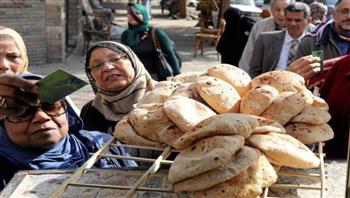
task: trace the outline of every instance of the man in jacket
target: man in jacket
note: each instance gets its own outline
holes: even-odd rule
[[[308,25],[310,21],[310,9],[305,3],[297,2],[299,3],[294,3],[287,6],[285,16],[287,29],[279,31],[262,33],[259,37],[255,43],[253,52],[252,57],[250,63],[249,73],[252,78],[261,74],[268,71],[277,70],[286,70],[288,65],[294,60],[294,56],[299,43],[305,34],[305,30]]]
[[[296,54],[295,59],[308,55],[312,55],[312,51],[319,50],[323,50],[323,59],[325,60],[348,54],[349,53],[350,39],[350,0],[339,0],[335,6],[335,10],[333,16],[334,21],[329,22],[325,26],[320,28],[320,29],[316,34],[305,37],[302,41],[298,49]]]
[[[272,16],[261,20],[254,24],[254,25],[250,32],[248,40],[246,44],[239,62],[239,67],[246,71],[250,70],[249,69],[249,65],[253,50],[254,44],[260,33],[273,31],[280,30],[285,27],[285,15],[284,10],[291,1],[292,0],[272,0],[271,3],[271,8]]]

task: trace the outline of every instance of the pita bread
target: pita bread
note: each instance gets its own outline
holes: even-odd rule
[[[198,141],[193,145],[185,149],[175,158],[174,162],[170,168],[168,178],[169,182],[174,183],[178,182],[183,180],[208,171],[221,166],[229,161],[232,157],[239,149],[243,147],[244,141],[244,137],[237,135],[231,136],[215,136],[203,139]]]
[[[199,77],[195,85],[196,88],[201,97],[206,101],[206,103],[218,113],[239,112],[240,96],[237,92],[231,85],[224,81],[217,78],[211,77]]]
[[[191,131],[190,131],[185,134],[179,139],[175,143],[176,148],[185,148],[187,147],[197,140],[206,137],[216,135],[240,135],[244,137],[249,137],[254,129],[258,126],[257,118],[249,115],[233,113],[228,113],[226,114],[221,114],[210,117],[204,120],[197,124],[195,128]]]
[[[252,88],[253,88],[264,85],[269,85],[277,89],[280,93],[290,91],[298,93],[302,92],[305,86],[305,82],[303,77],[293,72],[287,71],[279,71],[275,70],[277,71],[270,71],[262,74],[254,78],[251,82]]]
[[[306,105],[302,112],[295,116],[289,121],[292,122],[300,122],[313,124],[318,125],[327,123],[331,118],[330,114],[328,112],[319,109],[310,105]]]
[[[277,175],[272,166],[263,155],[259,154],[257,161],[250,167],[247,170],[240,172],[240,174],[234,177],[227,181],[207,189],[191,193],[192,197],[204,198],[206,197],[210,198],[214,197],[227,198],[237,197],[238,198],[255,198],[262,194],[262,188],[271,186],[277,179]]]
[[[300,141],[305,144],[311,144],[324,141],[327,141],[334,138],[334,134],[332,129],[328,124],[316,125],[305,123],[290,123],[286,125],[286,129],[287,133],[288,134],[294,137]]]
[[[179,82],[167,81],[159,81],[161,82],[157,82],[153,89],[156,89],[162,87],[175,88],[179,86],[180,84]]]
[[[240,112],[245,114],[256,115],[258,116],[266,110],[272,102],[276,99],[279,94],[279,92],[274,88],[270,86],[266,85],[262,85],[250,90],[242,97],[240,105]]]
[[[293,92],[282,92],[272,103],[261,115],[263,117],[269,118],[275,120],[281,124],[282,125],[284,125],[303,110],[305,106],[305,102],[303,98],[298,94]]]
[[[195,87],[194,83],[184,83],[180,85],[179,85],[176,89],[171,96],[171,97],[176,96],[182,96],[193,99],[202,103],[204,103],[204,101],[199,94]]]
[[[209,117],[216,115],[216,113],[206,106],[201,103],[189,98],[182,96],[175,96],[170,98],[164,102],[164,106],[165,112],[169,119],[173,121],[176,125],[186,132],[191,130],[201,121]]]
[[[312,151],[308,149],[305,145],[298,140],[291,136],[286,134],[272,133],[266,134],[255,134],[248,138],[249,143],[263,152],[268,158],[273,160],[276,165],[285,166],[296,168],[314,168],[319,166],[320,162],[319,158],[316,157]]]
[[[163,104],[157,103],[153,103],[149,104],[144,104],[138,108],[135,109],[129,113],[129,120],[132,126],[136,131],[137,133],[145,138],[149,139],[153,141],[160,142],[160,139],[157,133],[157,131],[161,131],[170,127],[174,125],[174,124],[166,115],[163,109]]]
[[[235,88],[235,89],[239,94],[241,96],[245,95],[251,88],[250,84],[251,80],[250,76],[243,70],[235,66],[228,64],[220,64],[215,66],[208,69],[207,72],[209,76],[212,76],[222,80],[228,83]]]
[[[176,77],[171,78],[171,81],[181,83],[189,83],[196,82],[198,77],[202,76],[206,76],[206,73],[200,72],[185,72],[187,73],[182,73],[175,76]]]
[[[271,119],[257,116],[255,116],[259,123],[257,127],[253,130],[252,134],[263,133],[271,132],[278,133],[286,133],[286,131],[284,127],[279,123]]]
[[[160,142],[165,143],[175,148],[174,146],[174,142],[176,142],[179,138],[183,136],[185,132],[183,131],[178,127],[174,124],[160,131],[156,131],[157,134],[159,138]]]
[[[162,147],[162,144],[160,143],[151,141],[137,134],[135,130],[133,128],[128,121],[127,115],[126,117],[123,117],[117,124],[114,131],[114,136],[119,140],[124,143],[132,145],[150,146],[153,147]]]
[[[329,111],[329,107],[326,101],[323,99],[317,96],[313,96],[313,101],[312,106],[321,110],[328,111]]]
[[[157,103],[163,103],[175,90],[178,86],[179,85],[172,84],[174,85],[168,84],[167,85],[161,86],[150,91],[146,93],[136,105],[136,107],[139,107],[144,104]]]
[[[313,102],[313,96],[314,96],[312,92],[305,87],[304,88],[300,94],[304,99],[305,103],[311,105]]]
[[[185,191],[188,192],[192,192],[206,189],[213,186],[226,181],[237,175],[241,172],[245,170],[258,160],[258,151],[252,147],[243,146],[227,163],[222,166],[203,173],[187,179],[179,182],[174,185],[174,192],[181,192]]]

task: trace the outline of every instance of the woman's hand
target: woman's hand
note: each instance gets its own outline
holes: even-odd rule
[[[315,57],[311,55],[309,55],[300,58],[294,61],[289,65],[288,70],[289,71],[294,72],[302,76],[303,76],[306,81],[309,80],[309,79],[320,71],[320,59],[319,57]]]
[[[30,81],[14,75],[3,74],[5,75],[0,75],[0,103],[3,102],[0,106],[0,117],[11,115],[19,115],[23,113],[30,105],[38,104],[38,96],[40,88]]]

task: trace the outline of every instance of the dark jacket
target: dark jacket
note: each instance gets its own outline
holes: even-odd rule
[[[233,65],[238,67],[238,64],[249,36],[249,34],[255,22],[255,21],[247,17],[243,16],[243,12],[236,8],[228,8],[224,14],[224,18],[226,22],[226,26],[224,31],[219,41],[216,49],[220,53],[222,58],[221,62]]]
[[[329,106],[329,112],[331,115],[331,119],[329,123],[328,123],[332,128],[334,132],[334,139],[326,142],[325,146],[326,158],[339,158],[346,159],[347,157],[348,142],[349,136],[350,114],[350,66],[349,68],[350,60],[350,56],[346,56],[340,60],[329,70],[324,82],[320,90],[321,97],[325,99]]]
[[[296,60],[301,57],[312,54],[312,51],[319,50],[323,50],[323,59],[325,60],[334,58],[342,55],[341,52],[336,44],[336,39],[337,35],[331,27],[334,23],[330,23],[326,25],[324,29],[320,30],[317,34],[312,34],[305,36],[300,44],[299,44],[297,52],[294,58],[294,60]]]
[[[106,119],[105,118],[99,111],[92,106],[92,101],[91,101],[89,102],[83,106],[80,116],[84,122],[84,129],[87,130],[93,130],[102,131],[106,132],[113,133],[115,125],[118,123],[114,121],[110,121]]]
[[[141,41],[134,46],[129,46],[134,52],[136,54],[152,77],[157,76],[158,72],[156,66],[157,55],[155,47],[151,36],[151,32],[152,28],[140,35]],[[175,75],[179,74],[181,73],[180,68],[180,63],[175,53],[174,47],[173,43],[165,32],[159,28],[156,28],[156,34],[162,51],[166,56],[166,58],[170,65],[171,65]],[[121,42],[127,45],[125,31],[121,37]]]

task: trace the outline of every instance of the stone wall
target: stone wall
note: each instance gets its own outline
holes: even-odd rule
[[[24,38],[27,48],[30,65],[35,65],[56,62],[61,62],[65,60],[67,46],[69,46],[71,52],[77,44],[77,42],[80,32],[80,0],[0,0],[0,25],[11,27],[20,33]],[[68,22],[66,16],[70,16]]]
[[[0,24],[6,26],[13,28],[21,34],[26,44],[29,58],[31,64],[42,64],[47,61],[46,56],[47,49],[46,42],[45,5],[45,1],[41,0],[0,0]]]

